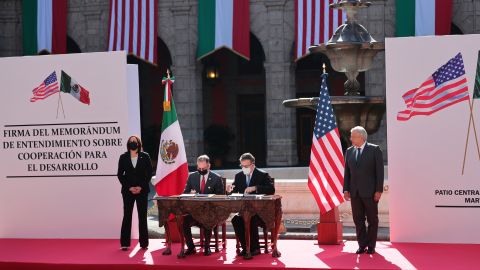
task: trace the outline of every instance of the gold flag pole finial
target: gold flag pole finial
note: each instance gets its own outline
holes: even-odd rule
[[[322,66],[323,70],[324,75],[326,72],[326,65],[324,62]]]
[[[166,74],[167,72],[167,77],[169,80],[171,76],[170,75],[170,71],[167,67]]]

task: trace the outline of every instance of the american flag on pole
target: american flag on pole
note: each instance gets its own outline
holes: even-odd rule
[[[330,9],[329,5],[335,2],[333,0],[295,0],[295,35],[296,39],[295,46],[295,60],[301,58],[307,54],[310,46],[327,42],[331,37],[335,31],[346,19],[346,13],[341,9]]]
[[[340,138],[327,86],[327,74],[323,74],[323,76],[317,108],[315,124],[313,134],[308,177],[308,186],[312,193],[319,207],[322,214],[327,212],[344,202],[343,194],[344,168],[344,160]]]
[[[35,102],[39,100],[42,100],[54,94],[59,92],[59,84],[57,79],[56,72],[54,71],[37,87],[32,90],[34,96],[30,98],[30,102]]]
[[[423,115],[428,116],[438,111],[460,102],[469,100],[469,95],[463,60],[461,53],[459,53],[438,69],[422,83],[419,87],[408,91],[402,96],[406,105],[407,109],[397,113],[397,121],[407,121],[412,117],[418,115]]]
[[[113,51],[124,50],[141,58],[152,63],[157,63],[157,0],[110,0],[110,13],[109,36],[109,41],[108,50]]]

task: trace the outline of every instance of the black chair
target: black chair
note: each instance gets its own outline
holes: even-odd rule
[[[259,227],[263,229],[263,240],[260,240],[259,238],[259,244],[261,248],[263,244],[264,249],[264,253],[267,254],[269,253],[269,249],[268,234],[269,231],[265,223],[261,220],[260,219],[261,224],[259,224]],[[240,254],[240,243],[237,237],[236,238],[236,253],[239,254]],[[275,178],[271,177],[270,176],[270,180],[273,186],[275,186]]]
[[[215,248],[215,252],[219,252],[219,227],[221,227],[222,237],[221,242],[222,246],[222,250],[226,248],[226,222],[222,222],[224,223],[218,225],[213,228],[213,235],[215,238],[215,240],[212,244],[212,240],[209,247],[213,247]],[[204,229],[200,227],[200,240],[198,244],[194,245],[197,246],[203,247],[204,245]],[[222,181],[224,189],[224,193],[226,196],[226,178],[222,177]]]

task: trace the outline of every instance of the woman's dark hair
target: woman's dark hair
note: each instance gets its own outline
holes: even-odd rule
[[[135,135],[133,135],[129,137],[127,141],[127,152],[131,151],[128,148],[128,141],[129,143],[131,138],[135,138],[136,141],[138,145],[137,152],[138,153],[140,153],[140,151],[143,151],[142,144],[142,142],[139,136]]]

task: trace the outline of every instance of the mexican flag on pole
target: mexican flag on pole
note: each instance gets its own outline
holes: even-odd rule
[[[66,73],[62,70],[61,73],[61,82],[60,91],[62,92],[71,94],[72,96],[82,103],[89,105],[90,105],[90,102],[89,91],[80,85],[72,78]]]
[[[440,35],[446,35],[450,34],[451,29],[452,13],[453,5],[451,0],[396,0],[396,37],[415,36]]]
[[[23,47],[24,55],[35,55],[39,52],[44,50],[54,54],[59,54],[66,53],[67,33],[67,0],[23,0],[22,4],[23,20]]]
[[[173,80],[169,76],[162,81],[165,85],[165,98],[170,98],[163,101],[166,105],[168,101],[169,106],[164,107],[161,136],[160,141],[157,166],[155,179],[152,180],[152,183],[155,187],[157,195],[162,196],[177,195],[182,193],[185,187],[188,176],[188,166],[183,138],[177,117],[175,105],[171,93],[171,87]]]
[[[200,59],[212,53],[221,48],[227,48],[242,57],[248,59],[250,58],[250,30],[249,1],[245,0],[202,0],[198,2],[198,34],[199,40],[197,50],[197,58]]]

